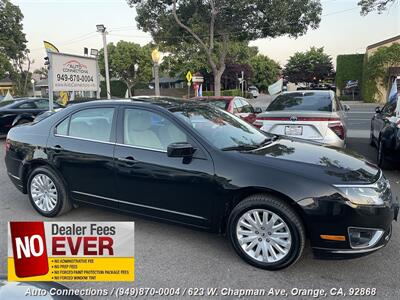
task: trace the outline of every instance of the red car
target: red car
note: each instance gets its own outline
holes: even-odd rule
[[[254,108],[251,104],[248,103],[246,99],[241,97],[225,96],[212,96],[208,97],[196,97],[191,99],[205,101],[222,109],[234,114],[238,116],[252,125],[256,119],[256,115],[262,112],[261,108],[257,107]]]

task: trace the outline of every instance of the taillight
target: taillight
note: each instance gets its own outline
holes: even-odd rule
[[[328,125],[331,130],[341,139],[344,140],[345,138],[345,132],[343,124],[340,122],[334,122],[336,123],[331,123]]]
[[[323,117],[297,117],[294,119],[291,117],[258,117],[257,120],[279,121],[298,121],[317,122],[335,121],[339,121],[340,120],[339,118]]]

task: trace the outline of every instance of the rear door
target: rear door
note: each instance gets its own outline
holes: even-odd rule
[[[61,173],[66,181],[71,195],[76,200],[103,206],[118,207],[118,204],[114,200],[116,196],[113,155],[115,146],[115,134],[116,108],[112,106],[83,108],[74,112],[56,125],[53,132],[50,133],[48,144],[49,156],[52,162]]]

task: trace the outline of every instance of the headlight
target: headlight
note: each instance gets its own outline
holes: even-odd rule
[[[392,202],[392,196],[390,188],[390,184],[388,180],[381,173],[381,176],[375,183],[367,185],[334,185],[345,194],[347,199],[353,203],[359,205],[383,205],[387,202]]]
[[[360,205],[383,205],[384,203],[383,199],[379,196],[381,196],[379,192],[374,188],[370,187],[352,187],[348,186],[350,187],[338,187],[346,196],[352,203]]]

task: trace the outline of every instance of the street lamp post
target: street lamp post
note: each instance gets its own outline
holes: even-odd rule
[[[156,96],[160,96],[160,92],[159,75],[159,68],[160,54],[158,50],[156,49],[154,49],[151,54],[153,63],[154,65],[154,69],[155,87],[155,94]]]
[[[107,47],[106,36],[107,32],[106,31],[106,27],[102,24],[98,24],[100,25],[96,25],[97,31],[101,33],[102,34],[103,42],[104,55],[105,67],[106,82],[107,96],[108,99],[111,99],[110,86],[109,70],[108,61],[108,51]]]
[[[32,77],[31,81],[32,87],[33,97],[35,97],[35,81]]]

